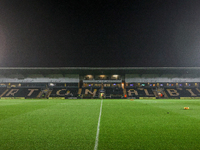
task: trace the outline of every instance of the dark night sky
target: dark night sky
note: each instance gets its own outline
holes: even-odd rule
[[[41,0],[0,0],[0,67],[27,67],[36,66],[47,67],[76,67],[80,66],[103,67],[121,67],[125,66],[136,67],[173,67],[171,66],[180,67],[200,66],[200,0],[138,0],[122,2],[115,0],[109,1],[69,0]]]

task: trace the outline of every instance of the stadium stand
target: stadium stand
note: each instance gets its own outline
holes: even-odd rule
[[[198,75],[196,74],[184,74],[180,76],[183,78],[198,78]]]
[[[38,94],[41,92],[41,88],[0,88],[0,97],[17,97],[32,98],[37,98],[41,95]]]
[[[11,74],[6,76],[9,78],[14,78],[23,79],[25,77],[21,74]]]
[[[27,74],[26,77],[29,78],[43,78],[45,77],[41,74]]]
[[[189,88],[183,87],[185,88],[165,88],[165,92],[167,95],[167,97],[174,97],[178,98],[183,97],[200,97],[200,91],[199,89],[194,87],[195,88]]]
[[[134,87],[136,88],[131,87],[127,87],[129,88],[126,88],[128,98],[129,97],[133,97],[137,98],[142,97],[155,97],[155,94],[153,92],[153,88],[148,87],[150,88],[138,88]]]
[[[51,78],[63,78],[63,75],[61,74],[49,74],[47,75],[46,76],[46,77]]]
[[[83,98],[98,98],[99,97],[99,93],[100,87],[85,87],[87,88],[82,88],[82,92]]]
[[[6,78],[4,75],[0,74],[0,79],[5,78]]]
[[[177,74],[163,74],[159,77],[166,78],[179,78],[179,75]]]
[[[76,87],[72,88],[68,88],[64,87],[66,88],[53,88],[51,92],[50,97],[63,97],[67,98],[72,97],[77,97],[78,95],[78,87],[74,88]]]
[[[116,99],[124,97],[123,96],[123,89],[119,87],[104,87],[106,96],[106,98],[112,98],[112,99],[116,98]]]
[[[144,78],[155,78],[159,77],[159,74],[142,74],[141,77]]]
[[[129,67],[115,68],[72,67],[71,67],[66,68],[0,68],[0,98],[21,98],[62,98],[66,99],[73,98],[145,98],[188,98],[186,97],[196,98],[200,97],[200,92],[199,88],[200,80],[199,76],[200,68],[158,68],[154,67],[148,68],[133,68]]]

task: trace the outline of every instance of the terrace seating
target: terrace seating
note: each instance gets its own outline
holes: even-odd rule
[[[155,97],[154,93],[153,92],[152,88],[137,88],[139,97]]]
[[[10,78],[14,78],[23,79],[25,77],[21,74],[10,74],[6,77]]]
[[[153,92],[152,88],[139,88],[133,87],[129,87],[127,88],[126,89],[127,93],[127,97],[137,97],[135,98],[142,97],[155,97],[154,93]]]
[[[83,97],[92,98],[98,98],[99,97],[99,93],[100,87],[88,87],[86,88],[82,88],[82,93]]]
[[[157,74],[142,74],[142,76],[140,77],[145,78],[156,78],[160,76]]]
[[[177,74],[163,74],[159,77],[164,78],[179,78],[179,75]]]
[[[29,78],[43,78],[45,77],[41,74],[27,74],[26,77]]]
[[[1,98],[4,94],[5,91],[6,93],[7,88],[5,87],[1,87],[0,90],[0,96]]]
[[[52,93],[51,91],[50,97],[63,97],[67,98],[72,97],[77,97],[78,95],[78,87],[76,88],[53,88]]]
[[[66,97],[64,98],[73,97],[77,97],[78,95],[78,88],[53,88],[51,91],[50,89],[44,90],[40,88],[30,87],[25,87],[27,88],[22,87],[18,87],[16,88],[0,88],[0,97],[17,97],[34,98],[42,98],[40,97],[48,98],[49,96],[52,97]]]
[[[53,87],[50,89],[45,89],[41,87],[33,87],[29,86],[31,87],[13,87],[9,88],[5,87],[0,87],[0,97],[11,97],[16,98],[14,97],[37,98],[60,97],[67,98],[72,97],[77,98],[81,94],[82,94],[83,98],[99,98],[100,91],[101,87],[90,87],[82,88],[81,90],[77,87]],[[126,87],[126,90],[122,91],[124,90],[122,88],[114,87],[104,87],[105,95],[106,98],[121,98],[125,95],[127,95],[127,97],[133,97],[137,98],[142,97],[155,97],[158,95],[154,93],[160,91],[156,91],[151,87]],[[200,89],[196,87],[181,87],[183,88],[177,87],[164,87],[166,88],[162,88],[162,92],[160,93],[163,93],[165,98],[171,98],[190,97],[200,97]],[[81,93],[78,93],[79,89]]]
[[[49,74],[47,75],[46,76],[46,77],[51,78],[63,78],[63,75],[61,74]]]
[[[184,74],[180,77],[185,78],[197,78],[200,77],[196,74]]]
[[[123,95],[123,89],[118,87],[104,87],[106,94],[107,99],[108,97],[113,98],[121,98]]]
[[[32,98],[36,98],[39,94],[41,91],[41,89],[39,88],[0,88],[0,93],[1,97],[21,97]]]
[[[197,87],[189,88],[183,87],[185,88],[165,88],[165,93],[166,93],[168,97],[200,97],[200,89],[196,88]]]

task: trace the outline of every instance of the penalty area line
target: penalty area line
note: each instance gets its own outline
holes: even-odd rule
[[[98,121],[97,130],[96,137],[94,150],[97,150],[98,148],[99,135],[100,127],[101,116],[102,110],[103,100],[101,100],[101,103],[99,117]]]

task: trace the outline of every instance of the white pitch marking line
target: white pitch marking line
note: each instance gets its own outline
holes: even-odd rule
[[[97,150],[98,148],[99,135],[100,127],[101,116],[102,110],[103,100],[101,100],[101,103],[99,117],[98,121],[97,130],[96,137],[94,150]]]

